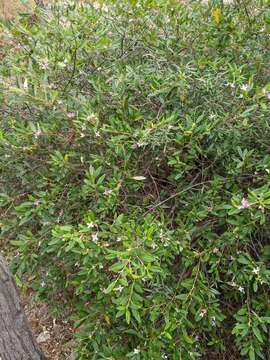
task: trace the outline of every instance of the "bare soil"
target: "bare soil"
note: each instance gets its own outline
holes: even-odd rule
[[[48,305],[44,302],[34,300],[34,293],[29,290],[27,294],[23,297],[22,301],[26,315],[31,326],[33,332],[44,354],[48,360],[67,360],[72,359],[72,348],[73,326],[72,322],[62,317],[53,317],[50,312]]]
[[[11,19],[15,17],[18,13],[23,12],[29,11],[35,5],[35,1],[33,0],[26,0],[28,1],[23,3],[21,0],[0,0],[0,17],[2,17],[6,19]]]

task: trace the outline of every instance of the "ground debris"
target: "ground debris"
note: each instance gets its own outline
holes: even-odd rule
[[[45,355],[48,360],[68,360],[74,358],[70,344],[73,336],[73,329],[72,322],[67,320],[66,318],[59,317],[55,318],[50,313],[48,305],[44,302],[34,300],[34,295],[32,292],[28,292],[28,294],[23,297],[23,303],[26,315],[29,321],[36,339]]]

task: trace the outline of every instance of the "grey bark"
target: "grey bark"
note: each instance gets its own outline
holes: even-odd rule
[[[38,347],[26,318],[22,307],[20,303],[18,291],[15,283],[6,263],[0,255],[0,360],[47,360]]]

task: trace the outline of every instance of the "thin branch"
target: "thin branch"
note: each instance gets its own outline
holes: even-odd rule
[[[202,182],[192,185],[191,185],[187,187],[181,191],[176,193],[172,195],[166,199],[162,201],[155,205],[151,206],[149,210],[148,211],[154,210],[156,208],[171,200],[176,197],[177,197],[182,194],[188,191],[201,185],[208,184],[206,183],[211,183],[211,180],[206,181]]]

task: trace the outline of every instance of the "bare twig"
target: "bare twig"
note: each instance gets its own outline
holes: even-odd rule
[[[154,210],[156,208],[171,200],[176,197],[177,197],[186,192],[201,185],[203,185],[211,182],[211,180],[209,180],[207,181],[201,182],[193,185],[193,184],[187,187],[181,191],[176,193],[172,195],[166,199],[162,201],[155,205],[152,205],[148,211]]]

